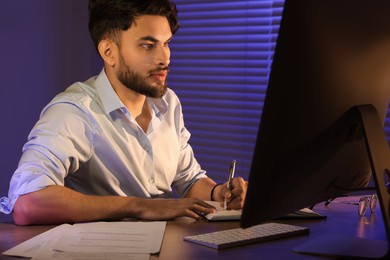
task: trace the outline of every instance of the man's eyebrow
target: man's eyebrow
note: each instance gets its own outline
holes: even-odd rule
[[[142,41],[146,41],[157,42],[159,41],[155,38],[151,36],[144,36],[146,37],[142,37],[138,40]]]
[[[144,36],[146,37],[142,37],[138,40],[141,41],[148,41],[153,42],[155,43],[160,41],[155,38],[151,36]],[[166,41],[168,42],[172,40],[173,36],[171,37]]]

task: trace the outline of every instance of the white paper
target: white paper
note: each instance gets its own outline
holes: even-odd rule
[[[72,226],[68,224],[63,224],[38,235],[12,248],[2,253],[5,255],[14,256],[26,257],[31,258],[35,256],[46,242],[51,240],[55,240],[59,236],[68,228]]]
[[[166,225],[166,222],[94,222],[96,223],[76,224],[67,230],[53,246],[53,249],[57,251],[72,252],[95,253],[156,253],[160,251],[160,249]]]
[[[120,260],[146,260],[150,259],[150,253],[156,253],[160,251],[161,246],[166,226],[166,222],[96,222],[92,223],[76,224],[72,225],[66,224],[61,225],[28,240],[10,249],[3,253],[5,255],[27,257],[32,258],[32,260],[47,260],[52,259],[63,260],[109,260],[113,259]]]
[[[211,213],[206,215],[205,218],[210,221],[214,221],[231,220],[238,220],[241,218],[242,210],[227,210],[220,206],[220,202],[210,201],[204,201],[207,203],[214,206],[217,210],[215,213]]]
[[[123,253],[125,254],[119,253],[94,253],[72,252],[62,252],[50,250],[43,250],[34,257],[33,256],[32,260],[49,260],[53,259],[58,260],[110,260],[114,259],[117,260],[150,260],[150,254],[141,254]]]

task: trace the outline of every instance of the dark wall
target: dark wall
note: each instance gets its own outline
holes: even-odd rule
[[[21,155],[21,150],[29,132],[37,120],[41,109],[57,94],[75,81],[83,81],[93,75],[99,73],[102,66],[88,33],[88,17],[87,0],[68,0],[64,1],[42,0],[13,0],[2,2],[0,10],[0,114],[1,121],[0,132],[0,197],[8,195],[9,182]],[[11,216],[0,213],[0,221],[11,221]]]

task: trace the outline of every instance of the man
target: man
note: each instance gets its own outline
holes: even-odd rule
[[[83,83],[76,83],[55,97],[43,110],[39,120],[30,133],[28,141],[23,148],[23,155],[11,180],[9,198],[2,198],[2,212],[13,212],[14,222],[19,225],[114,220],[130,217],[148,220],[164,220],[184,216],[200,219],[196,211],[207,214],[216,210],[203,200],[228,201],[228,208],[237,209],[243,206],[247,184],[242,178],[234,178],[232,190],[227,190],[226,185],[219,185],[206,176],[194,157],[192,149],[188,142],[190,135],[184,125],[181,106],[177,97],[166,85],[170,55],[169,43],[178,26],[176,6],[169,0],[91,0],[89,4],[90,14],[89,29],[96,47],[104,62],[104,68],[99,75]],[[181,198],[173,199],[172,186]]]

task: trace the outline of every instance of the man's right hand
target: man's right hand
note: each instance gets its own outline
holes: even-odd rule
[[[184,198],[182,199],[139,199],[139,205],[136,205],[139,207],[140,211],[137,217],[140,219],[155,220],[168,220],[173,219],[177,217],[190,217],[196,219],[202,219],[196,212],[202,213],[206,215],[210,213],[214,213],[216,210],[214,207],[201,200],[193,198]]]

